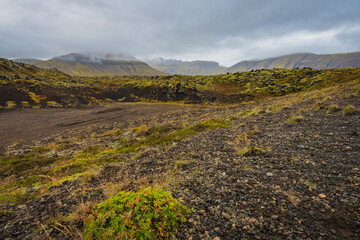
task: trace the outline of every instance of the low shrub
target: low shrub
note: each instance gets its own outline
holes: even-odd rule
[[[172,237],[179,222],[185,220],[189,210],[183,205],[176,200],[167,192],[163,190],[149,187],[136,192],[131,191],[127,192],[122,191],[102,203],[98,204],[95,208],[94,213],[89,216],[85,223],[84,234],[84,239],[168,239]]]

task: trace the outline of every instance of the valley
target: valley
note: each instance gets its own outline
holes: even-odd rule
[[[39,69],[33,66],[2,59],[0,66],[0,164],[0,239],[101,239],[102,234],[114,234],[115,230],[107,224],[122,225],[115,217],[104,220],[101,206],[117,209],[116,199],[129,193],[139,193],[138,198],[154,190],[156,194],[155,204],[161,205],[162,190],[167,193],[165,202],[174,198],[181,207],[169,211],[166,216],[175,216],[171,231],[160,232],[157,227],[150,226],[147,231],[161,239],[336,239],[357,239],[360,234],[359,184],[360,132],[360,68],[321,70],[306,68],[289,70],[283,69],[260,70],[210,76],[187,76],[183,75],[151,76],[74,77],[55,70]],[[135,221],[147,217],[146,210],[124,216],[123,222],[133,216]],[[127,236],[135,236],[130,227],[121,232]],[[152,206],[144,204],[148,210]]]

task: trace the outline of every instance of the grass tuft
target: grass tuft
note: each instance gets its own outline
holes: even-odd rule
[[[356,110],[355,106],[351,105],[348,105],[344,107],[342,111],[342,112],[344,116],[348,115],[352,115],[356,113],[357,112],[357,108]]]

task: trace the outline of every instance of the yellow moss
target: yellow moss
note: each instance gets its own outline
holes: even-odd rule
[[[32,92],[28,92],[28,93],[32,100],[36,103],[40,103],[41,100],[45,100],[47,97],[43,95],[36,95],[36,94]]]
[[[30,107],[29,102],[25,101],[22,101],[21,103],[23,107]]]
[[[47,101],[47,106],[50,107],[62,107],[62,105],[61,105],[55,101]]]
[[[11,109],[16,108],[16,104],[15,101],[7,101],[6,104],[7,106],[6,107],[7,109]]]

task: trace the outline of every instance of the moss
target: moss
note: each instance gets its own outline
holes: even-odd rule
[[[27,188],[21,188],[14,190],[14,191],[2,193],[0,195],[0,204],[14,205],[17,204],[21,203],[27,200],[28,199],[33,197],[33,195],[27,192]]]
[[[169,239],[173,236],[179,222],[184,221],[189,211],[186,207],[173,198],[169,193],[161,189],[151,188],[146,188],[136,192],[121,192],[115,195],[104,202],[97,205],[93,214],[90,215],[85,223],[84,234],[84,239]]]
[[[16,105],[15,101],[7,101],[6,104],[6,109],[12,109],[16,108],[17,104]]]
[[[287,120],[284,122],[291,124],[297,123],[303,121],[304,121],[305,118],[303,116],[299,115],[297,116],[292,116]]]
[[[307,180],[303,183],[311,189],[316,189],[317,188],[317,184],[313,183],[308,180]]]
[[[260,155],[265,152],[264,151],[264,150],[260,148],[256,147],[247,147],[240,149],[238,152],[239,155],[244,156],[255,156]]]
[[[340,111],[341,109],[338,105],[334,104],[329,106],[325,109],[327,109],[327,113],[332,113]]]
[[[351,105],[348,105],[344,107],[342,111],[342,113],[344,116],[348,115],[352,115],[357,113],[357,108],[356,110],[355,106]]]
[[[229,126],[231,123],[219,120],[211,119],[212,120],[207,120],[190,127],[181,129],[177,127],[170,125],[166,125],[155,127],[148,129],[145,133],[145,137],[138,139],[127,140],[125,137],[117,141],[116,148],[117,152],[121,152],[125,153],[134,152],[146,146],[153,145],[166,145],[173,142],[181,140],[189,136],[202,132],[206,130],[225,127]]]

